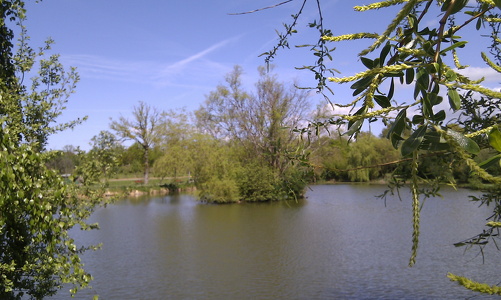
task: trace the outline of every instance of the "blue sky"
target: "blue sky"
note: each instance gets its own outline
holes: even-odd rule
[[[88,116],[88,120],[73,130],[57,134],[50,139],[48,148],[59,149],[70,144],[85,149],[89,148],[90,139],[102,130],[109,130],[110,118],[117,119],[122,115],[128,117],[133,108],[140,100],[162,110],[185,108],[190,111],[197,109],[208,93],[224,80],[224,76],[237,64],[242,66],[245,72],[244,82],[250,89],[258,76],[257,68],[264,64],[264,59],[258,55],[272,48],[277,39],[275,29],[282,30],[282,23],[291,21],[290,15],[296,13],[302,2],[297,0],[278,7],[251,14],[233,15],[228,14],[248,11],[278,3],[274,0],[153,0],[135,1],[113,0],[45,0],[38,4],[33,1],[27,2],[28,18],[26,25],[34,46],[41,45],[45,38],[52,37],[56,42],[52,51],[60,54],[64,65],[77,67],[81,79],[60,120],[65,121]],[[365,31],[381,31],[388,21],[376,12],[355,13],[352,8],[356,4],[370,3],[372,1],[355,1],[327,0],[322,2],[327,27],[331,28],[335,35]],[[310,85],[312,81],[310,73],[305,71],[296,71],[294,67],[313,63],[315,58],[305,50],[281,50],[278,57],[274,62],[276,72],[282,81],[298,80],[302,85]],[[356,56],[360,48],[353,48],[354,44],[342,44],[334,52],[336,63],[332,66],[342,71],[345,77],[363,69]],[[318,39],[317,32],[306,27],[316,16],[315,1],[310,1],[298,27],[300,31],[291,41],[291,45],[314,42]],[[336,92],[336,100],[342,103],[350,102],[349,92]],[[395,8],[383,12],[390,18]],[[312,102],[321,102],[320,98],[313,98]],[[474,64],[480,64],[476,58]]]

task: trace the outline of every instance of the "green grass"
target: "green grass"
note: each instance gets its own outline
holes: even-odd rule
[[[175,182],[171,179],[150,178],[147,185],[144,184],[142,179],[138,179],[137,177],[129,178],[119,178],[111,179],[108,183],[108,188],[113,191],[120,190],[135,190],[146,191],[163,188],[165,188],[161,186]],[[177,179],[176,182],[179,187],[183,187],[190,186],[186,181],[186,179]]]
[[[118,179],[111,179],[109,182],[109,186],[112,187],[121,187],[125,186],[129,187],[140,186],[145,186],[143,183],[143,180],[122,178]],[[148,185],[147,186],[158,186],[162,184],[168,183],[171,181],[169,180],[165,180],[159,179],[153,178],[155,179],[149,179]]]

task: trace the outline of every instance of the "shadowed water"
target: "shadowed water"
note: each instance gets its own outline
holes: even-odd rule
[[[494,285],[501,280],[499,269],[501,257],[494,248],[488,249],[484,265],[476,249],[464,253],[464,248],[456,248],[452,244],[480,233],[490,210],[468,201],[466,191],[455,192],[449,189],[443,191],[444,198],[428,199],[422,211],[420,244],[416,266],[408,268],[411,245],[412,221],[411,201],[407,192],[403,192],[403,199],[389,198],[386,203],[373,196],[382,193],[384,186],[355,185],[322,185],[310,187],[305,201],[256,204],[208,205],[199,203],[191,195],[182,195],[122,201],[96,211],[91,220],[99,222],[101,230],[88,232],[75,232],[76,240],[84,244],[104,242],[102,250],[85,254],[86,269],[94,275],[93,290],[82,290],[75,299],[91,299],[95,293],[105,300],[110,299],[464,299],[478,294],[466,291],[446,278],[448,271]],[[55,299],[68,299],[68,294],[63,290]],[[490,298],[478,296],[473,299]]]

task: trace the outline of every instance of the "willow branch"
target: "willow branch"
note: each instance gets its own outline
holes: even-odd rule
[[[262,8],[257,9],[250,11],[238,13],[228,13],[228,15],[240,15],[253,13],[261,11],[268,9],[274,8],[285,4],[294,1],[292,0],[288,0],[274,5]]]
[[[441,41],[444,35],[444,31],[447,20],[451,14],[453,8],[456,0],[451,0],[451,1],[447,10],[443,17],[439,22],[440,25],[437,39],[437,43],[436,50],[434,58],[434,62],[438,62],[440,53],[441,45]]]

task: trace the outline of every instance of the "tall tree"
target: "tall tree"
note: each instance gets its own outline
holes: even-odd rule
[[[419,175],[420,157],[423,153],[437,155],[448,153],[447,159],[439,161],[443,168],[435,168],[436,173],[449,169],[453,162],[457,160],[465,163],[479,180],[494,184],[494,188],[481,200],[483,204],[494,204],[493,216],[486,231],[461,245],[483,245],[496,236],[501,223],[501,191],[498,187],[501,183],[501,178],[492,174],[486,167],[501,160],[501,133],[498,120],[490,120],[499,109],[500,92],[481,85],[482,80],[472,79],[458,71],[465,68],[461,63],[462,54],[470,56],[476,51],[490,69],[501,73],[501,40],[499,36],[501,2],[480,0],[412,1],[390,0],[353,7],[358,12],[381,10],[379,22],[388,17],[386,28],[380,33],[373,33],[373,28],[368,28],[370,32],[349,33],[337,36],[324,27],[324,22],[329,16],[322,8],[320,0],[316,0],[319,18],[308,25],[319,32],[319,41],[310,47],[317,60],[314,65],[301,67],[312,72],[318,81],[317,90],[327,96],[335,84],[350,83],[354,98],[351,103],[354,113],[339,115],[318,126],[329,124],[346,124],[348,128],[346,135],[350,136],[359,134],[364,123],[382,120],[392,124],[387,136],[393,144],[410,163],[406,176],[412,195],[413,222],[412,249],[409,265],[415,265],[419,240],[419,226],[422,198],[436,194],[440,180],[431,181]],[[371,41],[359,51],[363,71],[348,77],[337,77],[335,70],[329,65],[336,51],[329,47],[329,43],[352,40]],[[274,58],[278,50],[289,46],[288,38],[297,31],[298,20],[302,15],[304,5],[309,0],[303,0],[290,25],[285,25],[286,31],[279,34],[279,40],[275,47],[265,54],[268,62]],[[449,274],[450,278],[473,290],[501,294],[501,288],[485,286],[455,275]],[[492,45],[484,49],[479,49],[480,43],[468,43],[463,32],[478,30],[482,36],[490,39]],[[411,87],[411,94],[401,98],[395,93],[396,81]],[[449,114],[466,109],[469,113],[462,115],[459,124],[464,126],[464,130],[459,130]],[[483,149],[493,150],[492,157],[480,163],[473,159]],[[401,6],[396,14],[384,14],[384,8]],[[489,112],[489,122],[477,118],[479,111]],[[421,187],[421,181],[433,185],[429,190]],[[447,111],[440,106],[445,97],[448,101]],[[471,96],[482,99],[476,103],[471,101]],[[354,17],[353,22],[360,24],[360,19]],[[438,174],[434,174],[436,179],[443,178]],[[408,128],[410,135],[403,134]],[[349,23],[344,28],[352,28]]]
[[[101,171],[104,177],[108,177],[117,170],[119,157],[123,151],[123,146],[119,142],[115,135],[108,131],[101,131],[98,135],[94,136],[91,140],[92,147],[88,154],[89,159],[99,164],[99,168]]]
[[[203,131],[231,145],[238,164],[242,167],[229,173],[231,179],[237,183],[242,200],[249,201],[266,201],[293,198],[303,194],[305,185],[304,176],[305,169],[291,163],[290,152],[306,145],[295,130],[306,118],[309,106],[307,93],[292,86],[288,87],[278,81],[276,76],[265,72],[265,68],[260,68],[260,79],[256,84],[256,93],[251,93],[244,90],[241,81],[242,70],[239,66],[235,66],[234,70],[226,76],[226,85],[219,85],[216,90],[209,94],[204,104],[195,112],[198,126]],[[218,186],[217,181],[212,181],[212,186]]]
[[[143,150],[144,184],[148,184],[150,167],[149,158],[150,151],[155,144],[159,141],[163,131],[163,119],[161,114],[157,109],[150,106],[147,103],[140,101],[138,105],[133,108],[132,119],[129,119],[121,116],[118,121],[113,121],[110,125],[111,129],[115,131],[119,137],[125,140],[133,140],[141,146]]]
[[[192,163],[193,155],[190,149],[193,145],[195,137],[195,128],[189,121],[189,117],[183,110],[180,112],[170,110],[161,114],[164,119],[163,126],[164,126],[161,140],[158,145],[162,153],[162,154],[155,162],[153,168],[156,175],[163,177],[171,176],[175,178],[179,176],[185,176],[189,175],[192,168]]]
[[[195,112],[198,126],[204,131],[216,137],[230,139],[238,142],[246,149],[250,157],[261,156],[272,167],[284,171],[289,161],[285,156],[286,152],[299,142],[298,135],[293,130],[301,125],[307,119],[309,105],[307,93],[292,86],[288,88],[273,75],[266,72],[265,68],[260,68],[260,78],[256,85],[256,93],[252,94],[243,90],[241,81],[242,71],[241,67],[235,66],[232,72],[226,76],[226,86],[222,85],[218,86],[216,90],[210,93],[205,102],[200,109]]]
[[[0,1],[0,275],[0,299],[20,299],[27,296],[33,299],[40,299],[54,294],[66,283],[72,284],[72,292],[89,284],[91,276],[84,271],[80,258],[80,254],[91,247],[78,247],[68,231],[78,225],[83,229],[89,229],[96,226],[87,224],[85,220],[100,201],[103,190],[96,190],[95,181],[87,181],[93,187],[85,186],[67,185],[58,173],[48,169],[46,165],[51,155],[42,152],[49,136],[58,131],[76,125],[79,121],[54,126],[56,119],[62,112],[65,104],[75,87],[78,77],[74,69],[66,70],[61,64],[57,55],[47,57],[43,54],[50,50],[51,40],[37,52],[28,45],[29,40],[26,30],[22,25],[26,14],[23,0]],[[38,66],[38,76],[32,79],[31,87],[24,84],[23,79],[36,70]],[[18,35],[18,48],[15,54],[12,47],[16,31]],[[16,30],[8,26],[19,26]]]

